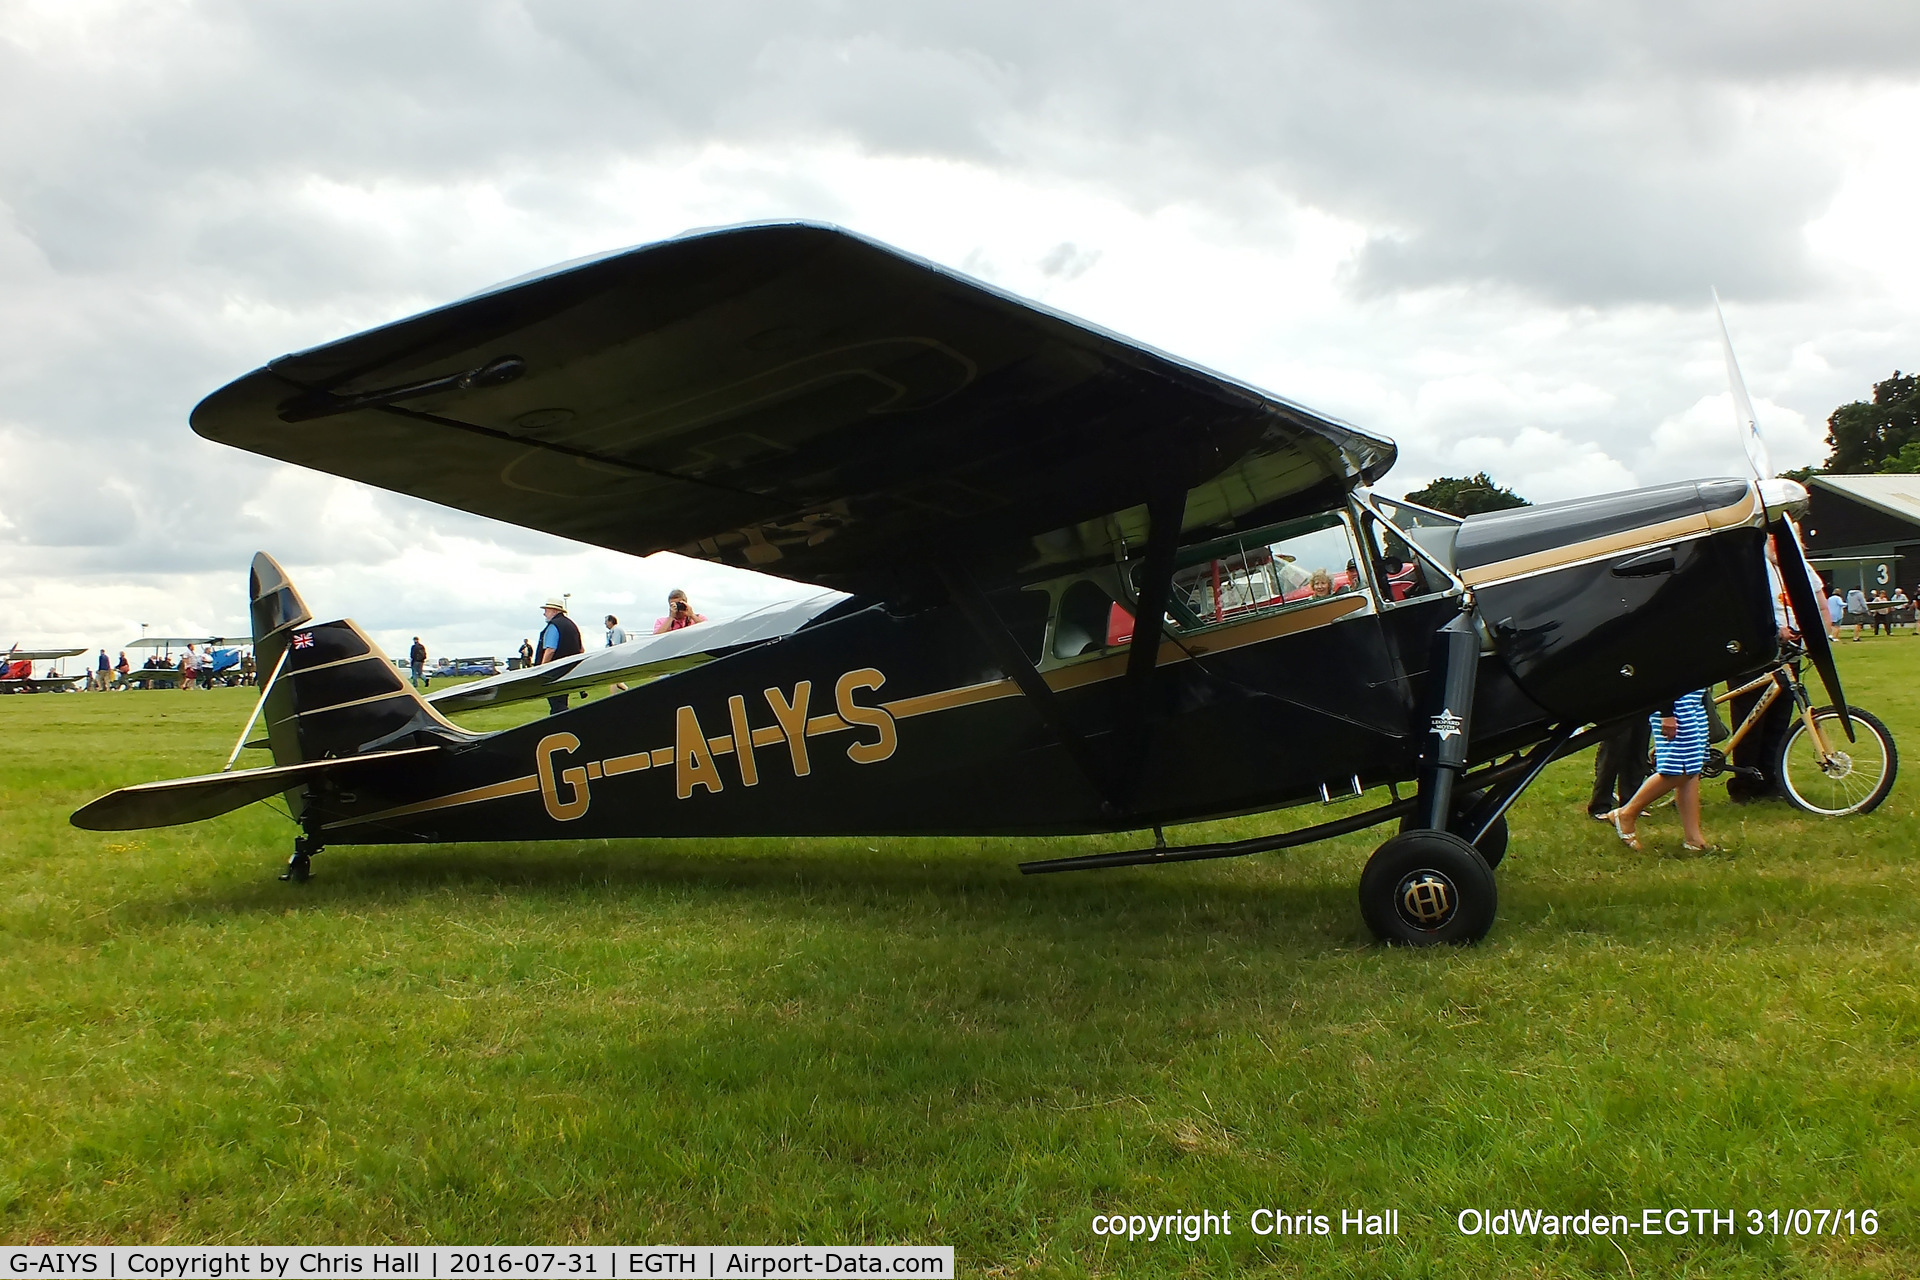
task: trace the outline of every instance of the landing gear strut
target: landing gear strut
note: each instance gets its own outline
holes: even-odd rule
[[[285,871],[278,877],[282,882],[305,883],[311,878],[311,858],[323,850],[321,840],[310,834],[303,834],[295,839],[293,850]]]
[[[1479,637],[1472,624],[1471,594],[1462,599],[1461,612],[1435,634],[1432,653],[1427,732],[1414,811],[1399,834],[1380,846],[1369,861],[1358,888],[1362,915],[1371,931],[1384,942],[1411,945],[1476,942],[1490,930],[1497,910],[1497,891],[1489,860],[1467,838],[1480,823],[1457,835],[1471,818],[1459,810],[1478,807],[1476,796],[1454,797],[1454,783],[1467,766],[1471,716],[1479,659]],[[1494,837],[1493,818],[1481,838]],[[1494,860],[1505,851],[1502,837]]]
[[[1488,799],[1489,792],[1485,788],[1470,791],[1456,798],[1453,805],[1454,816],[1447,830],[1472,844],[1491,868],[1497,868],[1505,854],[1509,839],[1508,827],[1504,814],[1495,818],[1476,839],[1472,834],[1482,826],[1474,818]],[[1417,817],[1410,817],[1402,821],[1401,831],[1408,832],[1421,829]]]

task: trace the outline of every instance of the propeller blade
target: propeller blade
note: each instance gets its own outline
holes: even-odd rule
[[[1716,315],[1719,321],[1726,367],[1737,420],[1748,463],[1756,483],[1771,476],[1770,454],[1759,429],[1754,409],[1735,356],[1729,332],[1716,288],[1713,292]]]
[[[1802,621],[1802,638],[1808,657],[1815,667],[1850,742],[1856,738],[1825,624],[1824,603],[1818,599],[1797,533],[1789,520],[1780,517],[1769,527],[1776,553],[1780,575],[1796,618]]]

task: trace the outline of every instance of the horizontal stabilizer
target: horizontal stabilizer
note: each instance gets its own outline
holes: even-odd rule
[[[69,820],[77,828],[102,831],[131,830],[182,824],[207,819],[289,790],[322,773],[351,770],[444,750],[434,745],[341,758],[316,760],[293,765],[228,772],[143,784],[119,789],[92,802],[75,812]]]
[[[773,603],[724,622],[702,623],[633,640],[624,645],[602,648],[537,666],[454,686],[429,696],[427,700],[438,711],[457,711],[563,694],[580,689],[645,676],[662,664],[789,635],[848,597],[838,592],[824,592],[801,599]]]

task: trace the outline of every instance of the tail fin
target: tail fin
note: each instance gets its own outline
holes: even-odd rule
[[[271,680],[263,712],[268,740],[277,767],[408,747],[450,744],[473,736],[446,720],[423,700],[371,639],[350,619],[313,624],[311,613],[276,561],[264,552],[255,556],[249,576],[255,660],[263,679]]]

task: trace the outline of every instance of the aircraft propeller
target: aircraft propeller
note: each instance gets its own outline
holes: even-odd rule
[[[1741,373],[1716,289],[1713,294],[1730,388],[1752,482],[1769,518],[1768,528],[1776,554],[1778,569],[1796,619],[1803,620],[1802,639],[1808,658],[1815,667],[1850,742],[1855,735],[1826,626],[1825,606],[1815,593],[1799,536],[1783,503],[1778,510],[1766,501],[1766,482],[1770,475],[1770,456]]]

